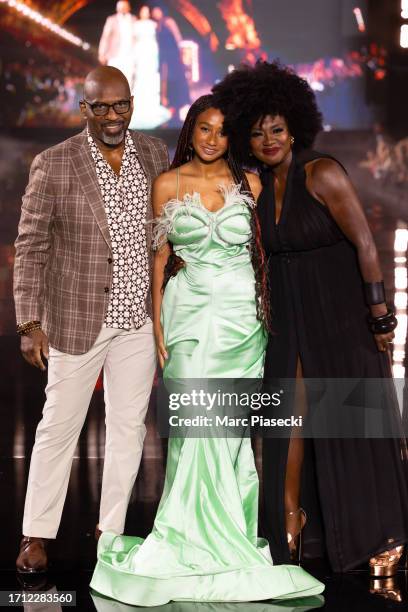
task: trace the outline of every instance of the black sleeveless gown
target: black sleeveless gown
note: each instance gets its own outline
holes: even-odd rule
[[[311,160],[329,156],[311,151],[294,156],[289,170],[279,223],[275,224],[274,180],[271,171],[263,176],[263,190],[257,203],[264,247],[268,258],[273,333],[269,338],[265,366],[265,378],[295,378],[298,357],[301,361],[304,378],[388,378],[392,376],[388,355],[378,351],[366,321],[367,314],[356,250],[339,228],[327,209],[307,191],[304,165]],[[305,455],[302,474],[301,503],[308,515],[304,536],[304,557],[317,557],[327,554],[334,571],[347,571],[365,562],[377,553],[408,541],[408,479],[406,445],[404,439],[336,439],[305,439]],[[284,488],[289,439],[265,439],[263,443],[263,530],[270,543],[273,558],[278,563],[290,562],[285,529]],[[390,406],[393,418],[399,419],[398,404]]]

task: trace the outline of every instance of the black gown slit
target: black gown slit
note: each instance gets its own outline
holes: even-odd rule
[[[265,366],[265,379],[295,378],[297,359],[301,360],[304,378],[392,378],[389,355],[379,352],[366,322],[367,312],[356,250],[337,225],[326,207],[315,199],[306,189],[305,164],[312,160],[329,156],[311,151],[293,157],[289,172],[279,222],[275,223],[274,183],[272,173],[265,173],[263,179],[264,187],[258,201],[258,210],[264,247],[267,255],[271,297],[273,333],[269,337]],[[406,441],[402,439],[306,439],[302,476],[301,501],[308,518],[304,534],[304,549],[306,558],[327,555],[334,571],[346,571],[356,567],[380,552],[408,541],[408,479]],[[262,456],[264,517],[262,522],[265,535],[269,540],[273,557],[278,564],[290,561],[285,529],[284,493],[289,440],[264,438]],[[398,421],[400,417],[397,401],[389,406],[390,418]]]

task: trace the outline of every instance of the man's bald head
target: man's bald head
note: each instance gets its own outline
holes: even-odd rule
[[[99,66],[86,76],[84,84],[84,99],[80,104],[82,114],[87,120],[88,128],[95,141],[111,147],[121,146],[124,141],[126,131],[129,125],[133,110],[133,102],[128,81],[123,73],[116,68],[109,66]]]
[[[84,98],[90,101],[96,97],[98,99],[112,94],[117,99],[130,98],[130,89],[129,84],[124,74],[117,68],[110,66],[100,66],[89,72],[85,79],[84,86]]]

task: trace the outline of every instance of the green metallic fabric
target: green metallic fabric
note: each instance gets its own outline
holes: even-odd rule
[[[103,533],[98,543],[98,559],[90,587],[99,593],[128,604],[144,606],[158,606],[170,601],[237,602],[275,599],[284,600],[320,594],[325,587],[300,567],[289,565],[274,566],[267,541],[257,537],[259,485],[250,437],[171,438],[169,442],[165,485],[152,532],[146,539]],[[162,320],[166,347],[169,355],[164,370],[164,379],[258,378],[262,376],[266,337],[261,324],[256,318],[255,283],[248,247],[251,235],[249,199],[241,194],[236,185],[224,192],[225,206],[214,214],[205,209],[197,193],[167,204],[156,226],[156,245],[165,237],[172,242],[176,253],[184,260],[185,266],[166,286],[162,306]]]

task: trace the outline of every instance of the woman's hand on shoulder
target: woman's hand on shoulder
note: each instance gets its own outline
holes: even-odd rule
[[[258,175],[252,172],[246,171],[245,174],[247,179],[253,196],[255,201],[256,202],[262,189],[262,185],[260,179]]]

